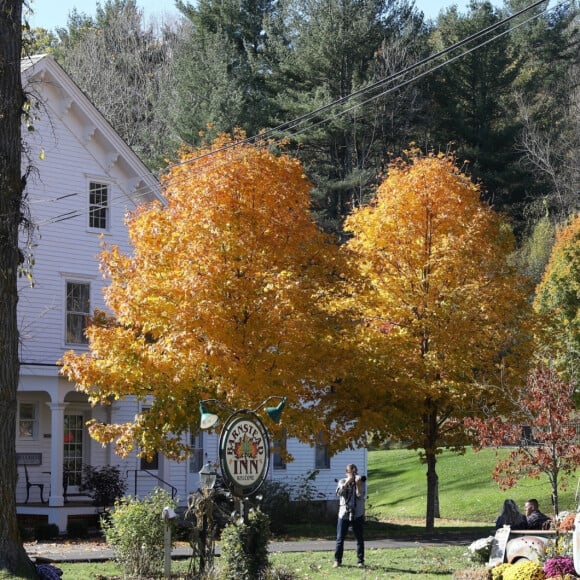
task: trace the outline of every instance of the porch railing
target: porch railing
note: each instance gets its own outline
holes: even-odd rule
[[[131,470],[127,470],[127,479],[129,478],[129,474],[132,473],[134,474],[134,494],[136,498],[138,495],[138,484],[139,478],[145,476],[150,477],[156,480],[161,484],[170,488],[171,490],[171,496],[174,500],[178,492],[177,488],[172,485],[161,478],[157,475],[147,470],[143,469],[133,469]]]

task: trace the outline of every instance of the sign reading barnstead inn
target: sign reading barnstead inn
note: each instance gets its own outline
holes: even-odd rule
[[[250,495],[256,492],[266,478],[269,466],[270,448],[267,432],[258,416],[249,411],[239,411],[230,417],[221,431],[219,455],[222,475],[228,487],[234,495],[241,497]]]

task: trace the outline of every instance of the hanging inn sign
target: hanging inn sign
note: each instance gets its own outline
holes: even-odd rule
[[[270,454],[270,447],[267,432],[258,416],[253,411],[241,410],[231,415],[223,427],[220,438],[219,449],[221,472],[227,486],[234,495],[240,498],[254,494],[260,487],[268,474]]]

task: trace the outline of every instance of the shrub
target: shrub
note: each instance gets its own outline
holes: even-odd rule
[[[33,540],[34,538],[34,530],[31,528],[20,526],[19,527],[20,537],[23,542],[28,542]]]
[[[42,524],[34,527],[34,535],[35,539],[39,541],[56,539],[59,535],[59,527],[55,524]]]
[[[315,480],[320,470],[315,470],[293,480],[292,483],[276,481],[265,481],[260,490],[261,500],[259,504],[261,510],[270,516],[272,530],[276,533],[284,532],[286,522],[299,523],[320,523],[327,515],[325,511],[326,496],[316,488]]]
[[[568,556],[571,557],[573,552],[572,539],[572,534],[559,534],[556,538],[550,539],[547,543],[545,547],[544,553],[539,555],[540,561],[545,562],[551,559],[555,559]]]
[[[111,506],[125,494],[127,486],[125,479],[121,475],[119,468],[115,466],[94,467],[90,465],[83,465],[83,472],[82,483],[80,487],[80,491],[85,492],[92,498],[95,505],[105,508]]]
[[[296,515],[296,506],[292,506],[290,490],[287,484],[277,481],[268,481],[264,482],[260,490],[260,494],[262,497],[260,504],[260,509],[270,517],[270,527],[273,533],[278,534],[284,532],[286,528],[285,524],[289,521],[295,521]]]
[[[252,580],[265,573],[268,567],[268,545],[270,537],[268,515],[258,509],[250,512],[247,523],[241,519],[229,525],[223,530],[221,540],[220,575],[224,580],[234,579],[239,580]]]
[[[576,514],[574,513],[570,513],[562,517],[557,526],[560,532],[567,531],[573,531],[575,526],[575,522]]]
[[[503,580],[503,574],[511,565],[507,563],[503,563],[491,569],[491,576],[492,580]]]
[[[101,526],[107,542],[115,552],[115,556],[126,576],[143,578],[152,577],[162,573],[164,561],[164,536],[166,521],[162,519],[163,507],[176,508],[176,503],[166,491],[156,488],[146,497],[142,500],[127,497],[117,501],[112,511],[108,516],[101,519]]]

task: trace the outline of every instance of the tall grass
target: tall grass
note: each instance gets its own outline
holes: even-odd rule
[[[444,451],[438,456],[436,469],[439,477],[440,518],[474,522],[495,522],[504,500],[508,498],[514,499],[522,509],[526,500],[533,497],[539,500],[541,510],[550,515],[552,511],[550,486],[545,475],[538,479],[524,478],[513,488],[502,492],[491,477],[496,461],[495,450],[487,449],[476,453],[469,447],[463,456]],[[426,477],[426,466],[420,462],[417,452],[408,450],[380,450],[369,452],[368,473],[368,512],[381,521],[420,520],[425,518],[427,482]],[[559,510],[576,510],[575,496],[578,478],[577,474],[569,480],[567,488],[560,487]]]

